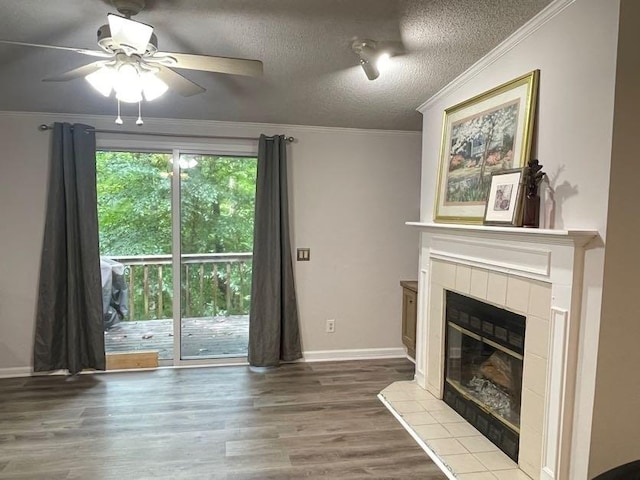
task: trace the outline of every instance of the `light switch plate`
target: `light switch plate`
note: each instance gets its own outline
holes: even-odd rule
[[[298,248],[297,251],[297,261],[310,261],[310,248]]]

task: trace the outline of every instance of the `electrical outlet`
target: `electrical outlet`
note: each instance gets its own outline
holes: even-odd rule
[[[335,319],[328,319],[326,322],[326,333],[334,333],[335,331]]]

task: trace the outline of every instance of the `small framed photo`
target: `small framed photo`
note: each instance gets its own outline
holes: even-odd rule
[[[484,224],[491,225],[520,226],[522,222],[522,206],[523,178],[524,172],[522,168],[496,172],[491,175],[491,180],[484,218]]]

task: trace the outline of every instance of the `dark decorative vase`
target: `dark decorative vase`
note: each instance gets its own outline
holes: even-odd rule
[[[532,196],[525,195],[523,209],[523,222],[521,226],[531,228],[539,228],[540,212],[540,196],[536,194]]]
[[[525,187],[525,192],[523,202],[523,209],[522,226],[530,228],[538,228],[540,219],[540,205],[539,186],[546,174],[541,171],[542,167],[537,159],[532,159],[528,161],[527,165],[524,169]]]

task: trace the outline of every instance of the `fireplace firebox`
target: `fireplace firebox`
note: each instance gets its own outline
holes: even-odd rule
[[[518,456],[525,328],[525,317],[450,291],[446,291],[445,379],[443,400],[517,463]]]

